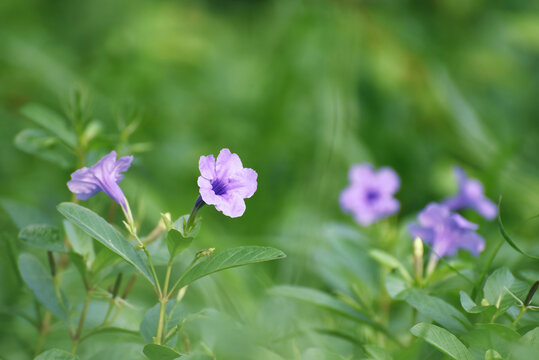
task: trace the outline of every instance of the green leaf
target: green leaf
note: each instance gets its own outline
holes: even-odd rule
[[[378,324],[371,320],[368,316],[333,297],[321,291],[314,289],[304,287],[283,285],[284,286],[275,286],[268,291],[272,295],[285,297],[305,302],[321,307],[352,320],[367,324],[384,333],[388,334],[386,330]]]
[[[42,353],[33,359],[36,360],[77,360],[80,358],[79,357],[68,352],[63,350],[57,349],[51,349]]]
[[[408,283],[412,283],[413,280],[409,273],[401,262],[397,259],[391,255],[378,249],[373,250],[369,251],[369,255],[374,259],[380,263],[387,266],[391,269],[397,269]]]
[[[40,224],[33,224],[25,227],[20,231],[18,236],[21,241],[32,246],[51,251],[60,252],[65,252],[66,250],[60,232],[58,228],[50,225]]]
[[[410,285],[400,277],[395,276],[388,274],[385,279],[385,286],[387,291],[391,298],[396,299],[402,300],[406,290],[410,288]]]
[[[455,335],[444,329],[434,325],[425,323],[419,323],[410,329],[411,333],[418,337],[423,339],[443,352],[455,360],[475,360],[470,352]]]
[[[463,339],[470,345],[470,350],[479,349],[480,352],[485,352],[490,349],[494,350],[505,358],[508,356],[513,344],[521,337],[517,332],[502,324],[491,323],[489,324],[476,324],[474,328],[467,334],[463,335]]]
[[[173,360],[178,358],[183,356],[175,350],[169,347],[161,345],[153,344],[146,344],[143,350],[144,354],[151,360]]]
[[[460,301],[463,308],[469,313],[480,313],[489,309],[494,309],[494,307],[492,306],[488,306],[476,305],[476,304],[465,291],[460,291]]]
[[[501,218],[500,207],[500,203],[498,206],[498,216],[497,218],[500,231],[500,232],[502,236],[509,245],[515,250],[521,254],[527,257],[532,259],[539,260],[539,256],[529,254],[520,249],[516,244],[511,238],[505,230]]]
[[[43,213],[38,209],[29,205],[16,201],[4,198],[2,198],[0,202],[6,211],[10,216],[14,224],[20,229],[24,228],[25,226],[38,223],[39,224],[47,224],[52,225],[53,223],[47,215]]]
[[[69,241],[72,247],[73,251],[81,255],[85,260],[87,265],[90,266],[92,265],[95,259],[95,254],[93,244],[93,239],[89,235],[73,224],[67,220],[63,220],[64,230]]]
[[[370,359],[377,360],[391,360],[392,358],[388,351],[378,346],[374,345],[365,345],[365,351],[370,357]]]
[[[66,311],[59,301],[50,271],[49,271],[41,264],[39,260],[32,255],[24,253],[19,256],[18,263],[19,270],[23,279],[33,292],[38,300],[40,302],[53,314],[66,322],[68,321],[68,316]]]
[[[67,169],[74,163],[75,159],[72,154],[69,153],[66,148],[61,145],[56,138],[51,136],[43,130],[39,129],[24,129],[15,136],[14,145],[20,150],[56,164],[62,168]]]
[[[87,267],[82,256],[80,254],[70,251],[69,253],[68,251],[68,256],[71,262],[75,267],[78,271],[81,276],[81,278],[85,284],[85,287],[87,287]]]
[[[67,128],[65,119],[55,112],[48,108],[39,104],[31,103],[23,106],[20,111],[26,117],[58,137],[66,144],[75,149],[77,141],[75,133]]]
[[[451,331],[456,332],[465,332],[471,325],[467,318],[464,315],[451,305],[440,298],[428,295],[422,291],[415,289],[410,289],[406,291],[406,301],[419,312],[440,324]]]
[[[507,293],[506,289],[509,289],[515,279],[511,272],[505,266],[494,271],[488,278],[483,289],[484,297],[490,305],[494,305],[502,301],[501,300]]]
[[[155,285],[148,262],[123,235],[104,219],[92,211],[88,209],[73,203],[62,203],[57,206],[58,211],[74,224],[81,228],[82,230],[121,257],[136,268],[152,285]]]
[[[211,255],[208,259],[199,263],[189,270],[185,276],[180,282],[179,286],[180,288],[187,285],[200,278],[216,272],[235,267],[256,263],[280,259],[287,257],[283,252],[277,249],[269,247],[251,246],[245,246],[225,250]]]
[[[166,240],[169,253],[171,258],[173,258],[187,248],[191,244],[194,237],[198,234],[200,227],[200,222],[197,222],[193,229],[186,235],[184,230],[187,222],[189,218],[189,215],[184,215],[177,220],[172,224],[172,228],[168,231]]]

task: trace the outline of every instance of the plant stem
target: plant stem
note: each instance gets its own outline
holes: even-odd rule
[[[36,356],[40,353],[44,343],[46,337],[50,331],[50,327],[51,313],[47,311],[44,316],[40,326],[39,329],[39,338],[35,349],[34,356]]]
[[[80,339],[84,324],[89,304],[91,293],[89,290],[86,294],[86,295],[84,303],[76,333],[73,337],[73,344],[72,353],[74,354],[80,341]]]
[[[198,257],[195,257],[192,261],[179,278],[172,287],[169,293],[169,295],[172,295],[176,288],[180,283],[190,269],[194,266],[198,259]]]
[[[520,320],[525,313],[528,307],[524,306],[523,305],[519,313],[513,322],[510,327],[513,328],[517,325]]]
[[[157,333],[155,341],[156,344],[161,345],[163,330],[164,321],[166,308],[166,303],[165,299],[161,299],[160,302],[159,320],[158,321]]]
[[[151,256],[147,248],[141,243],[143,251],[144,251],[148,259],[149,265],[155,282],[155,286],[154,289],[155,289],[158,296],[158,297],[162,297],[163,294],[161,288],[158,277],[157,276],[155,268],[152,261]]]
[[[166,273],[164,285],[162,294],[160,297],[160,308],[158,324],[157,331],[156,339],[156,343],[160,345],[161,344],[165,325],[166,324],[165,320],[166,306],[169,299],[167,291],[168,291],[168,288],[173,262],[171,258],[168,263]]]

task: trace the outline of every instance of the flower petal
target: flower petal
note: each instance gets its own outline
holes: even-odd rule
[[[246,210],[246,206],[243,198],[232,193],[227,193],[220,196],[221,201],[215,205],[216,209],[221,212],[225,215],[233,218],[242,216]]]
[[[242,163],[238,155],[234,153],[231,153],[229,149],[225,148],[220,151],[220,153],[217,158],[216,165],[216,174],[219,179],[223,180],[228,178],[243,169]]]
[[[467,250],[474,255],[477,256],[484,250],[485,246],[485,241],[481,236],[474,232],[468,232],[459,238],[459,247]]]
[[[400,187],[400,179],[396,172],[392,168],[388,167],[381,167],[375,176],[377,181],[378,185],[384,192],[394,194]]]
[[[207,156],[201,156],[199,162],[199,169],[201,173],[202,176],[209,180],[213,180],[215,178],[216,174],[216,164],[215,159],[213,155],[209,155]]]
[[[234,174],[229,180],[227,187],[227,192],[232,192],[237,195],[243,198],[249,198],[256,192],[257,188],[257,179],[258,175],[253,169],[245,168],[240,171]]]
[[[123,178],[123,176],[122,172],[124,172],[128,170],[134,158],[132,155],[130,156],[125,156],[118,159],[115,164],[114,170],[115,180],[118,184]]]
[[[220,196],[217,196],[213,190],[212,184],[211,184],[210,180],[209,180],[202,176],[200,176],[197,181],[197,183],[200,189],[199,190],[200,196],[201,194],[202,199],[205,203],[210,205],[214,205],[221,201],[219,197]]]
[[[352,184],[361,184],[372,183],[375,177],[374,174],[374,170],[372,165],[368,163],[361,163],[351,167],[348,174],[349,180]]]
[[[76,194],[77,199],[82,200],[86,200],[101,191],[100,184],[94,176],[89,168],[85,167],[78,170],[71,174],[71,180],[66,183],[70,191]]]

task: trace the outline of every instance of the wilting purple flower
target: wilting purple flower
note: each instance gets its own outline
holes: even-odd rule
[[[225,148],[221,150],[216,161],[213,155],[201,156],[199,162],[199,167],[201,175],[198,179],[198,183],[202,200],[207,204],[214,205],[217,210],[230,217],[237,217],[242,216],[246,208],[244,198],[249,198],[257,191],[257,173],[252,169],[243,167],[242,163],[238,155]]]
[[[71,179],[67,184],[70,191],[74,193],[79,200],[85,200],[102,191],[106,194],[123,208],[126,209],[125,197],[121,189],[118,184],[123,178],[122,172],[127,170],[133,160],[133,156],[128,156],[122,157],[116,160],[117,155],[114,150],[102,158],[90,168],[84,167],[71,174]]]
[[[476,211],[486,219],[491,220],[495,218],[497,214],[497,206],[484,195],[484,190],[483,186],[479,180],[468,178],[464,170],[459,167],[455,167],[454,171],[458,182],[459,191],[456,195],[447,199],[443,203],[451,210],[456,210],[464,208],[470,208]]]
[[[431,203],[423,210],[419,213],[418,218],[419,224],[411,224],[408,229],[413,238],[420,237],[423,241],[431,246],[435,254],[442,257],[455,255],[460,248],[467,250],[476,256],[483,251],[485,246],[484,239],[476,233],[478,225],[470,222],[460,215],[452,212],[447,206],[435,203]]]
[[[352,166],[349,172],[349,177],[350,185],[341,192],[340,199],[341,208],[346,212],[353,214],[357,222],[361,225],[366,226],[380,219],[390,215],[398,211],[400,207],[400,203],[393,196],[398,190],[400,186],[400,180],[394,169],[387,167],[382,167],[376,172],[371,164],[365,163]]]

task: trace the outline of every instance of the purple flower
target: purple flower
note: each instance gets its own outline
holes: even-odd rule
[[[371,164],[364,163],[352,166],[349,172],[349,177],[350,185],[343,190],[340,196],[340,205],[343,210],[354,215],[356,221],[363,226],[367,226],[380,219],[388,216],[398,211],[400,207],[400,203],[393,196],[398,190],[400,186],[400,180],[394,169],[387,167],[383,167],[376,171],[373,168]]]
[[[459,167],[455,167],[454,171],[458,182],[459,191],[456,195],[447,199],[443,203],[452,211],[464,208],[471,208],[477,212],[486,219],[491,220],[495,218],[497,214],[497,206],[484,195],[484,188],[480,181],[476,179],[469,179],[464,171]]]
[[[476,256],[483,251],[485,246],[484,239],[474,231],[479,227],[477,225],[467,220],[459,214],[451,212],[447,206],[435,203],[431,203],[423,210],[419,214],[418,218],[419,224],[411,224],[408,229],[413,238],[420,237],[423,241],[431,246],[435,254],[442,257],[455,255],[460,248],[467,250]]]
[[[114,150],[101,159],[90,168],[84,167],[71,174],[71,179],[67,184],[70,191],[74,193],[79,200],[85,200],[102,191],[117,203],[125,209],[126,205],[125,197],[121,189],[118,184],[123,178],[122,172],[127,170],[133,160],[133,156],[122,157],[116,160],[117,155]]]
[[[243,167],[242,163],[238,155],[230,152],[227,148],[221,150],[216,161],[213,155],[201,156],[199,162],[199,167],[201,175],[198,179],[199,190],[203,201],[207,204],[214,205],[217,210],[230,217],[237,217],[242,216],[246,208],[244,198],[249,198],[257,191],[257,173],[252,169]]]

